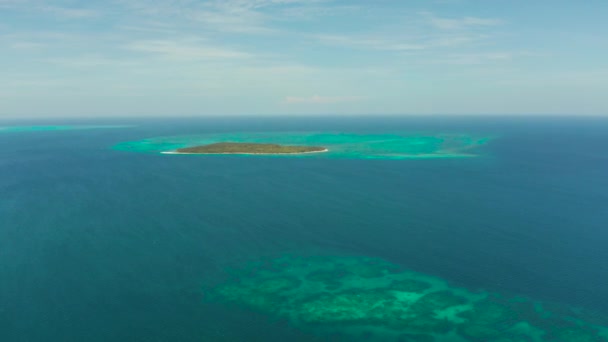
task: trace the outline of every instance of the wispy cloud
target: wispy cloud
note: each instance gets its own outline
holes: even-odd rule
[[[62,58],[56,58],[46,59],[45,62],[58,65],[59,66],[75,68],[87,68],[110,67],[121,67],[134,66],[138,64],[134,61],[110,58],[98,55],[90,54],[92,55],[87,55],[77,56]]]
[[[190,14],[191,19],[207,27],[218,31],[227,32],[252,34],[265,33],[271,33],[273,30],[266,26],[266,20],[265,15],[256,11],[246,8],[214,8],[195,11]]]
[[[277,20],[277,16],[273,15],[273,11],[278,9],[285,12],[286,5],[291,13],[304,12],[306,8],[313,7],[319,12],[323,7],[319,4],[330,2],[332,0],[216,0],[201,2],[185,0],[168,2],[155,0],[117,0],[122,4],[141,14],[158,18],[180,18],[185,21],[210,29],[223,32],[255,34],[276,32],[277,30],[271,27],[271,23]]]
[[[393,0],[371,2],[336,0],[122,0],[96,1],[53,0],[0,0],[0,41],[0,55],[5,67],[0,93],[46,98],[49,103],[63,103],[75,113],[83,110],[57,98],[73,99],[75,94],[87,95],[93,102],[80,101],[88,106],[123,111],[126,102],[141,113],[171,111],[178,102],[194,114],[205,108],[216,113],[237,112],[309,113],[324,112],[384,112],[449,111],[465,102],[477,104],[480,91],[489,93],[499,87],[509,90],[531,83],[542,93],[548,88],[541,83],[569,85],[568,77],[550,78],[558,70],[571,68],[586,74],[569,77],[580,84],[595,80],[594,89],[606,93],[605,72],[594,74],[593,69],[605,64],[600,57],[605,50],[601,30],[587,30],[582,26],[566,29],[553,16],[540,23],[521,20],[520,14],[503,9],[513,7],[505,2],[489,8],[468,0],[403,1]],[[581,39],[570,39],[576,46],[567,48],[562,44],[567,34]],[[15,100],[11,108],[24,108],[21,100]],[[501,104],[503,92],[496,92],[496,103]],[[126,100],[130,96],[138,97],[132,103]],[[64,82],[54,87],[54,79]],[[126,101],[107,101],[112,97]],[[166,103],[165,109],[155,106]]]
[[[0,0],[0,8],[14,8],[28,3],[28,0]]]
[[[406,20],[403,27],[393,26],[390,30],[376,31],[365,34],[320,34],[315,37],[320,43],[331,46],[384,51],[405,52],[428,50],[435,48],[460,47],[491,38],[493,33],[488,28],[504,24],[502,20],[491,18],[465,17],[455,18],[444,18],[429,12],[420,12]]]
[[[243,58],[251,57],[251,54],[227,48],[213,46],[200,39],[183,39],[179,41],[171,40],[146,40],[133,42],[126,46],[130,50],[134,51],[154,54],[167,59],[187,61],[196,60],[220,59]]]
[[[12,49],[21,50],[36,50],[44,47],[48,45],[46,44],[37,42],[27,41],[15,41],[17,42],[13,42],[9,45]]]
[[[209,2],[219,6],[224,6],[236,8],[252,8],[256,9],[280,5],[309,5],[313,4],[326,3],[332,0],[214,0],[214,1]]]
[[[279,12],[281,13],[273,18],[276,20],[286,21],[297,20],[318,20],[324,17],[356,13],[362,9],[362,7],[357,5],[338,5],[323,3],[318,4],[313,4],[297,6],[291,6],[284,8]]]
[[[510,61],[514,58],[515,54],[511,52],[487,52],[485,53],[472,53],[452,54],[448,55],[443,58],[435,59],[430,61],[430,63],[441,64],[470,65],[475,65],[491,63],[507,62]]]
[[[324,96],[314,95],[309,97],[291,96],[286,97],[283,102],[287,104],[331,104],[351,102],[357,102],[362,100],[362,97],[354,96]]]
[[[357,48],[392,51],[399,51],[420,50],[425,49],[428,45],[417,42],[410,42],[399,40],[393,40],[387,39],[383,36],[365,36],[343,35],[319,35],[315,37],[322,43],[327,45],[336,46]]]
[[[95,17],[101,15],[98,11],[90,9],[65,7],[53,6],[42,5],[34,8],[41,11],[47,12],[51,14],[65,18],[75,19],[88,18]]]
[[[432,25],[440,29],[445,30],[460,30],[468,28],[483,27],[488,27],[501,25],[505,22],[501,21],[503,20],[492,18],[464,17],[465,18],[446,18],[429,15],[429,20]]]
[[[17,11],[40,12],[51,14],[58,18],[77,19],[94,17],[100,15],[99,11],[87,8],[79,7],[73,7],[62,5],[54,5],[50,4],[46,1],[34,0],[0,0],[0,8]]]

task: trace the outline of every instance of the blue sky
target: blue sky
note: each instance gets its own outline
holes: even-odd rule
[[[167,116],[224,115],[429,114],[513,114],[608,115],[608,1],[516,0],[391,0],[360,1],[318,0],[96,0],[82,1],[0,0],[0,117]]]

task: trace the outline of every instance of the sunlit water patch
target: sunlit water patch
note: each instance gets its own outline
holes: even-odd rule
[[[0,133],[23,132],[30,132],[53,131],[64,131],[81,130],[102,129],[106,129],[127,128],[133,126],[125,125],[33,125],[31,126],[0,126]]]
[[[410,271],[380,259],[354,256],[318,256],[312,257],[284,256],[278,258],[253,262],[234,270],[229,280],[208,290],[210,300],[236,304],[287,320],[297,327],[323,337],[351,341],[435,341],[439,342],[490,341],[502,342],[515,341],[590,342],[607,340],[608,317],[578,309],[540,302],[522,297],[506,296],[484,291],[474,291],[452,286],[442,279]]]
[[[437,134],[433,135],[407,134],[363,134],[341,133],[233,133],[181,136],[159,137],[118,144],[115,148],[121,150],[143,152],[164,152],[173,151],[180,148],[223,142],[264,143],[270,143],[286,145],[323,146],[330,150],[326,153],[305,155],[290,155],[290,157],[386,159],[458,158],[478,156],[476,149],[489,141],[489,137],[480,137],[463,134]]]

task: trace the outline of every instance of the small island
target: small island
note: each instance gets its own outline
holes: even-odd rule
[[[264,143],[247,143],[225,142],[189,147],[180,148],[175,151],[162,153],[177,154],[295,154],[312,153],[327,152],[328,148],[317,146],[302,146],[284,145]]]

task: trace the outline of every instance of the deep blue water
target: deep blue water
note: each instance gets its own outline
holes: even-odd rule
[[[471,290],[482,289],[608,312],[608,118],[492,118],[464,117],[362,118],[120,120],[102,123],[137,125],[130,128],[72,131],[0,133],[0,341],[311,341],[315,337],[263,314],[205,301],[203,289],[221,280],[226,267],[261,256],[301,251],[356,254],[383,258],[419,272],[434,275]],[[120,142],[159,136],[213,132],[286,130],[363,132],[412,131],[471,133],[496,136],[477,159],[379,160],[293,158],[177,157],[112,150],[112,146]]]

